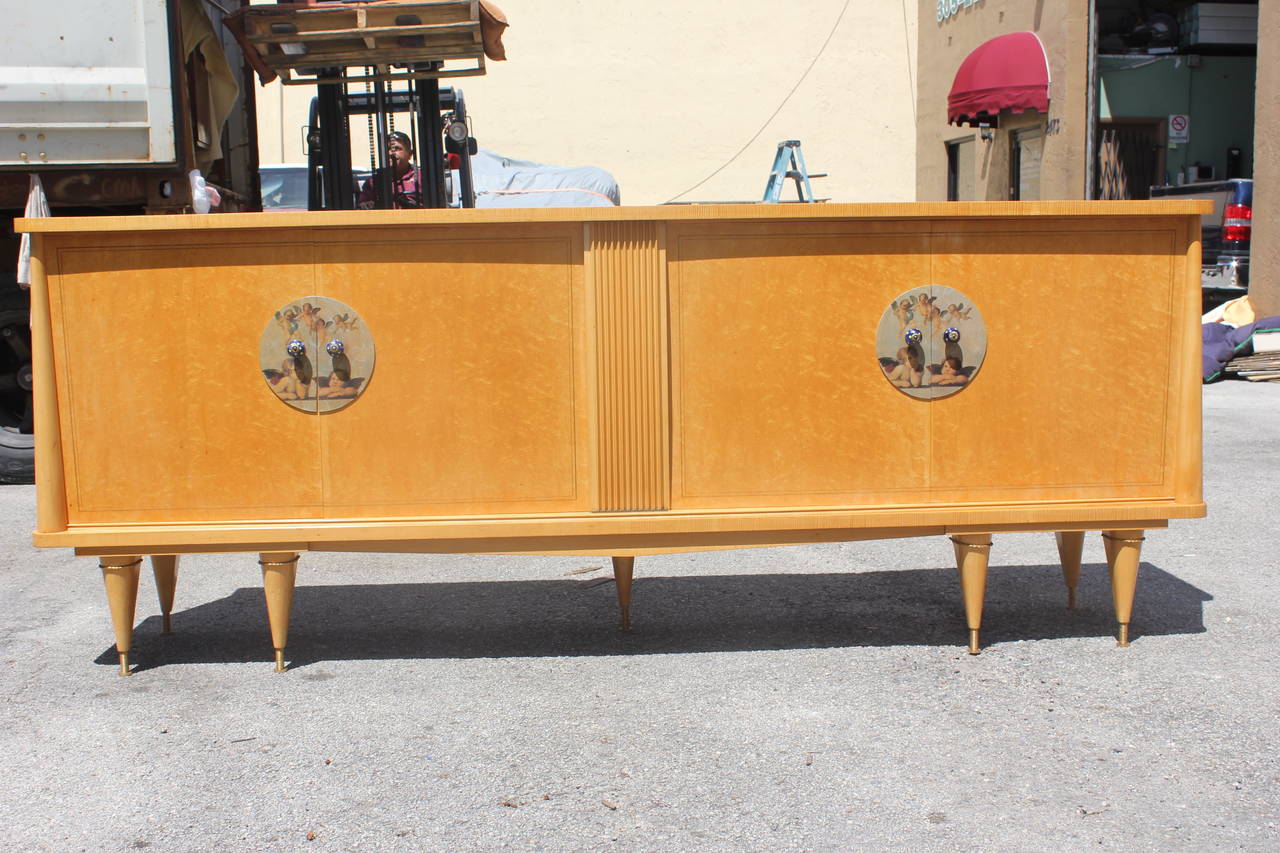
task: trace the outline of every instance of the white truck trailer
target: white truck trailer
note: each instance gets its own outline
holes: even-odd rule
[[[39,177],[54,215],[177,213],[191,206],[189,171],[199,169],[222,196],[221,210],[259,210],[254,83],[237,44],[220,22],[223,16],[239,7],[241,0],[117,0],[101,4],[72,0],[43,0],[37,3],[7,4],[5,29],[0,37],[0,390],[0,482],[30,482],[32,471],[31,377],[27,294],[15,280],[19,239],[13,232],[13,219],[23,214],[33,173]]]

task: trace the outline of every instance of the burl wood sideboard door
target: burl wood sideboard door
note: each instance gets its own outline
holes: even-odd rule
[[[56,374],[69,514],[70,523],[194,521],[317,517],[322,507],[320,481],[315,472],[320,453],[320,423],[283,404],[263,380],[257,347],[264,323],[289,298],[315,290],[310,241],[282,232],[266,244],[255,234],[183,232],[119,233],[84,235],[47,235],[51,315],[57,361]]]
[[[673,436],[673,509],[866,505],[919,501],[928,489],[930,438],[929,403],[909,396],[887,382],[877,351],[877,329],[885,307],[902,292],[930,284],[925,222],[732,222],[670,222],[666,249],[670,260]]]
[[[377,368],[357,400],[339,411],[319,414],[323,440],[319,463],[323,473],[326,514],[331,517],[403,517],[584,511],[589,509],[588,398],[585,367],[582,226],[565,222],[500,228],[441,226],[335,232],[316,248],[317,291],[357,310],[377,344]]]
[[[948,501],[1175,498],[1198,500],[1198,485],[1199,425],[1182,421],[1198,411],[1199,382],[1197,292],[1188,313],[1187,287],[1198,287],[1187,275],[1182,221],[1130,217],[1102,221],[1091,219],[986,222],[942,221],[936,225],[934,279],[961,282],[983,313],[992,340],[979,380],[963,393],[931,408],[935,498]],[[1178,471],[1195,476],[1181,484]]]

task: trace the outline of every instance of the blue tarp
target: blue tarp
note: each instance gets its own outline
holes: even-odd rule
[[[614,206],[620,204],[620,192],[616,181],[608,172],[596,167],[562,167],[509,158],[482,149],[470,158],[477,208],[577,207],[592,206]]]

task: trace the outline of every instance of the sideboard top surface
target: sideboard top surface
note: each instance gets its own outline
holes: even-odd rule
[[[1006,218],[1186,216],[1211,213],[1210,201],[1151,201],[938,202],[826,204],[727,204],[564,208],[480,209],[282,212],[193,215],[22,218],[15,222],[16,231],[32,233],[81,233],[260,229],[264,227],[289,228],[487,224],[511,223],[736,220],[810,220],[871,219],[888,220]]]

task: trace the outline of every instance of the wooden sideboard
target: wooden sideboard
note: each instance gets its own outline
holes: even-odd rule
[[[677,206],[594,209],[399,211],[19,220],[34,237],[32,305],[38,480],[36,544],[98,557],[106,580],[122,670],[126,674],[141,561],[152,555],[167,627],[181,553],[259,553],[278,668],[282,670],[297,556],[310,550],[610,555],[626,627],[634,557],[666,552],[937,535],[954,540],[972,651],[976,653],[991,534],[1032,530],[1055,532],[1072,597],[1085,531],[1104,532],[1122,645],[1127,639],[1143,531],[1205,514],[1201,493],[1198,201]]]

